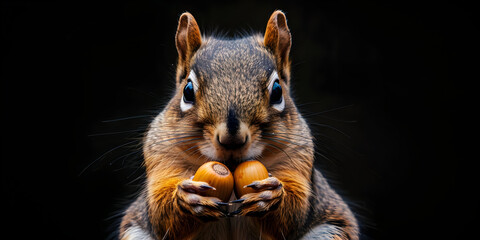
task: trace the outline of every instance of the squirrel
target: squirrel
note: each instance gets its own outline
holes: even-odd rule
[[[290,83],[291,79],[289,54],[291,46],[291,35],[284,12],[277,10],[270,16],[264,35],[258,34],[231,39],[225,39],[202,35],[195,19],[188,11],[180,15],[175,40],[178,56],[176,75],[176,89],[173,97],[163,111],[156,116],[149,126],[143,140],[143,149],[146,178],[144,188],[134,202],[126,210],[119,227],[119,238],[123,240],[134,239],[343,239],[359,240],[359,229],[357,221],[348,206],[330,186],[322,175],[314,166],[314,147],[312,134],[306,122],[297,109],[290,95]],[[253,159],[260,161],[269,170],[269,177],[248,185],[258,191],[244,195],[240,200],[233,195],[227,204],[217,198],[206,196],[200,193],[213,188],[206,183],[191,180],[196,170],[207,161],[219,161],[225,164],[232,172],[239,163]]]

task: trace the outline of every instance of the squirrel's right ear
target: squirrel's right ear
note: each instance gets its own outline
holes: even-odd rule
[[[178,52],[179,58],[178,64],[179,64],[177,69],[182,72],[181,75],[185,74],[188,70],[191,58],[201,45],[202,43],[201,34],[197,23],[193,16],[190,13],[186,12],[180,16],[177,30],[175,38],[176,47]]]
[[[290,62],[289,61],[289,54],[291,46],[291,34],[287,24],[285,15],[282,11],[278,10],[273,12],[268,22],[264,37],[264,45],[274,54],[277,61],[277,66],[282,74],[288,75],[289,73]]]

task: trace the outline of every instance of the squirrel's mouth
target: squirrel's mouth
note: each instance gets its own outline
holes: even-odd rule
[[[235,169],[236,165],[240,164],[242,162],[258,158],[262,153],[264,148],[262,144],[259,144],[254,141],[241,148],[237,149],[225,149],[224,147],[216,145],[215,143],[210,143],[200,149],[201,154],[214,161],[218,161],[224,163],[231,169]]]
[[[261,156],[265,146],[259,142],[258,133],[254,129],[250,129],[250,126],[239,120],[235,128],[234,128],[227,123],[221,123],[206,131],[204,131],[204,137],[206,142],[199,147],[202,154],[211,160],[222,162],[233,167],[238,164],[244,161],[254,159]]]
[[[254,159],[260,155],[263,149],[264,148],[260,149],[257,147],[250,148],[243,150],[227,150],[217,149],[214,147],[209,146],[209,147],[202,148],[200,149],[201,153],[210,159],[215,161],[226,162],[236,162],[240,163],[245,161]]]
[[[227,122],[217,124],[204,129],[203,134],[205,142],[199,146],[200,153],[210,160],[222,162],[223,163],[230,167],[230,169],[235,169],[238,164],[245,161],[259,158],[263,153],[265,145],[260,142],[261,138],[259,138],[260,133],[256,127],[238,120],[234,127],[230,126],[235,124]]]

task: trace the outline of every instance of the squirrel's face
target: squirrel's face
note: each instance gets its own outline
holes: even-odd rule
[[[229,163],[251,159],[281,151],[278,144],[284,144],[279,139],[276,145],[272,143],[276,133],[285,133],[295,120],[296,110],[289,96],[289,69],[288,52],[290,48],[290,35],[283,13],[279,12],[271,17],[264,37],[255,36],[232,40],[221,40],[213,38],[201,39],[197,24],[191,15],[187,13],[183,14],[180,20],[176,38],[177,49],[179,53],[179,63],[177,69],[177,92],[165,111],[159,124],[169,129],[172,137],[170,141],[193,161],[217,160]],[[166,139],[160,136],[156,139]]]
[[[224,40],[208,39],[191,60],[190,71],[184,78],[180,79],[176,98],[177,104],[173,104],[173,111],[177,111],[180,122],[187,121],[183,124],[194,126],[202,130],[203,138],[199,143],[199,152],[210,159],[219,160],[237,159],[241,160],[252,159],[262,154],[265,145],[262,141],[262,133],[267,127],[271,128],[272,123],[280,121],[284,115],[288,96],[288,87],[285,80],[280,78],[275,66],[274,57],[256,41],[254,37],[235,40]]]

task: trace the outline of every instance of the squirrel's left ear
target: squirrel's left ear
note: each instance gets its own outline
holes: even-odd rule
[[[176,34],[175,39],[176,46],[178,53],[178,59],[177,74],[184,75],[189,71],[190,60],[194,54],[202,44],[201,34],[197,23],[193,16],[189,13],[185,11],[180,17]]]
[[[288,76],[290,64],[289,59],[289,54],[291,46],[291,34],[287,25],[285,14],[282,11],[278,10],[271,15],[269,20],[267,26],[264,37],[264,45],[274,54],[277,61],[278,71]]]

